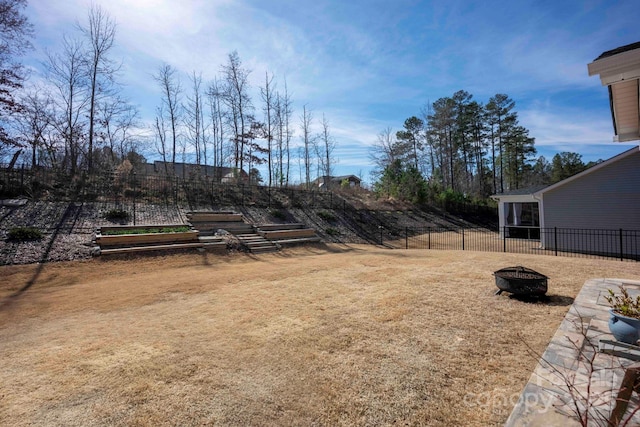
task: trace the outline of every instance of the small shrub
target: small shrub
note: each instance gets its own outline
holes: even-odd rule
[[[327,235],[332,236],[337,236],[341,234],[339,230],[335,228],[332,227],[328,227],[325,231]]]
[[[325,211],[320,211],[319,213],[318,211],[318,216],[322,219],[328,222],[333,222],[337,219],[336,218],[331,212]]]
[[[9,230],[8,235],[8,240],[20,241],[24,241],[39,240],[43,238],[43,233],[39,229],[32,227],[16,227]]]
[[[281,220],[286,220],[286,214],[282,211],[277,209],[273,209],[269,211],[269,215],[273,217],[274,218]]]
[[[628,293],[627,289],[620,285],[620,294],[615,294],[613,290],[609,289],[608,290],[609,295],[605,296],[606,299],[613,310],[615,312],[624,316],[633,318],[640,319],[640,295],[633,299]]]
[[[142,191],[128,188],[124,190],[124,197],[129,198],[139,198],[143,195]]]
[[[114,221],[128,221],[130,217],[129,213],[126,211],[119,209],[113,209],[111,210],[110,210],[105,213],[105,217],[107,220]]]
[[[129,228],[122,230],[107,230],[102,233],[102,235],[118,235],[141,234],[166,233],[172,233],[185,232],[190,231],[190,226],[178,226],[176,227],[171,227],[151,228],[143,227],[131,229]]]
[[[186,232],[190,231],[190,227],[188,226],[181,226],[177,227],[166,227],[160,228],[158,232],[161,233],[171,233]]]

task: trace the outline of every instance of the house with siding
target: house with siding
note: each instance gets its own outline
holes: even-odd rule
[[[249,182],[249,175],[243,170],[227,167],[217,167],[209,165],[201,165],[177,162],[175,163],[159,161],[155,161],[152,163],[143,163],[136,166],[136,172],[147,176],[160,175],[170,175],[183,178],[190,178],[195,176],[204,177],[208,177],[222,183],[245,182]]]
[[[313,185],[318,187],[322,189],[335,188],[341,188],[346,182],[350,188],[360,187],[361,183],[360,178],[354,175],[344,175],[342,176],[323,176],[319,177],[312,182]]]
[[[553,230],[562,230],[564,235],[573,234],[577,235],[586,230],[593,230],[594,239],[589,245],[589,251],[595,253],[606,253],[619,251],[621,239],[618,232],[606,233],[597,230],[630,231],[640,231],[640,147],[635,147],[562,181],[548,186],[499,194],[492,196],[498,203],[499,223],[502,237],[539,239],[542,248],[571,251],[584,250],[584,239],[558,238]],[[628,245],[637,245],[637,242],[629,242]],[[573,230],[569,234],[565,230]]]

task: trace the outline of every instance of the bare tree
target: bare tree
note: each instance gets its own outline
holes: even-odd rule
[[[167,64],[162,64],[154,78],[159,85],[162,91],[162,107],[158,109],[158,114],[163,113],[163,119],[169,121],[171,142],[171,158],[172,168],[175,173],[175,168],[178,139],[178,126],[182,113],[180,106],[180,98],[182,91],[181,85],[176,75],[176,70]],[[165,149],[169,148],[165,144]]]
[[[23,65],[16,59],[32,48],[30,40],[33,34],[32,26],[23,13],[23,9],[27,6],[27,0],[0,0],[0,152],[3,146],[12,145],[16,143],[9,135],[6,122],[9,115],[20,110],[20,105],[14,97],[14,92],[22,87],[26,75]]]
[[[302,134],[301,136],[303,144],[303,157],[305,173],[305,185],[308,190],[310,188],[311,178],[311,149],[314,143],[314,138],[311,133],[312,113],[305,104],[303,107],[303,114],[300,118],[300,126]]]
[[[30,162],[33,168],[39,165],[43,162],[38,155],[40,153],[46,153],[53,154],[55,151],[53,143],[54,139],[52,134],[54,130],[53,100],[50,93],[43,88],[35,87],[24,93],[20,100],[22,108],[18,116],[17,127],[19,135],[19,139],[23,140],[31,149],[31,157]]]
[[[228,63],[222,67],[224,78],[224,101],[228,108],[229,112],[228,118],[233,135],[233,139],[235,151],[234,159],[235,163],[235,168],[242,170],[245,153],[245,147],[251,127],[253,106],[249,94],[249,89],[248,78],[250,71],[242,67],[241,61],[237,52],[235,51],[228,55]]]
[[[194,71],[191,77],[192,90],[191,95],[186,97],[186,103],[183,107],[184,115],[184,120],[187,138],[194,149],[196,158],[195,159],[196,164],[207,164],[207,146],[205,134],[206,133],[204,121],[204,115],[202,85],[202,77]]]
[[[394,135],[391,128],[387,127],[380,132],[377,136],[377,140],[373,144],[369,153],[369,158],[374,165],[373,176],[380,176],[387,167],[392,164],[397,157],[397,147]]]
[[[101,101],[96,108],[96,121],[100,126],[101,131],[97,133],[98,140],[101,141],[104,146],[109,148],[111,155],[111,166],[114,167],[127,157],[128,152],[136,151],[134,130],[137,126],[138,110],[126,100],[120,97],[113,97]]]
[[[274,113],[275,108],[273,76],[269,77],[269,73],[265,72],[265,86],[261,90],[261,96],[264,103],[263,110],[265,115],[264,132],[265,139],[267,140],[267,148],[268,182],[268,186],[271,187],[273,178],[273,163],[272,159],[275,124],[276,115]]]
[[[276,132],[277,168],[275,173],[277,180],[279,186],[288,186],[290,174],[290,165],[291,157],[290,144],[293,133],[290,125],[291,115],[293,114],[291,106],[292,102],[287,90],[287,85],[285,79],[284,89],[284,93],[276,92],[276,99],[274,108]]]
[[[158,152],[162,157],[163,162],[166,175],[169,175],[168,165],[167,158],[168,149],[167,144],[167,131],[164,120],[165,114],[162,106],[158,107],[154,125],[154,130],[156,137],[155,141],[156,148]]]
[[[316,141],[316,151],[319,161],[321,174],[324,178],[324,186],[329,189],[331,185],[331,178],[333,171],[333,167],[335,160],[333,157],[333,153],[336,143],[330,132],[329,123],[324,114],[323,115],[321,125],[321,132]]]
[[[57,128],[64,141],[64,157],[60,166],[68,168],[72,175],[76,173],[83,143],[84,124],[82,120],[82,114],[89,100],[86,88],[86,79],[84,49],[81,41],[63,36],[63,51],[57,54],[48,53],[48,61],[47,65],[49,81],[56,87],[55,103],[61,115],[56,121]]]
[[[113,48],[116,30],[116,24],[103,9],[93,4],[89,10],[87,27],[78,26],[88,41],[88,47],[86,63],[87,67],[89,91],[89,111],[88,115],[89,123],[87,155],[87,168],[90,173],[93,168],[93,156],[97,105],[101,96],[107,94],[114,81],[114,76],[118,68],[108,57],[109,51]]]
[[[211,82],[207,92],[207,96],[209,103],[210,120],[211,138],[213,146],[213,165],[218,172],[225,162],[224,146],[225,136],[225,123],[226,113],[223,108],[223,95],[219,81],[215,79]],[[216,174],[216,179],[220,179],[223,177],[219,174]]]

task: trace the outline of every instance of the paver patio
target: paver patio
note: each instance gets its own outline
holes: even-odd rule
[[[617,396],[626,368],[636,362],[625,357],[618,357],[599,351],[599,344],[607,340],[615,341],[608,328],[609,306],[605,298],[609,289],[617,290],[623,284],[632,296],[640,294],[640,281],[621,279],[589,279],[584,285],[537,365],[505,425],[509,427],[558,426],[582,425],[576,419],[576,410],[588,415],[588,425],[606,425],[615,406]],[[637,394],[632,393],[622,424],[628,419],[640,403]],[[628,425],[640,425],[640,411],[636,411]]]

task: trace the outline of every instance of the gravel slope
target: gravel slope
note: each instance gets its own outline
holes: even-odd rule
[[[125,206],[111,202],[76,203],[71,202],[22,201],[18,206],[0,200],[0,265],[26,264],[42,262],[70,261],[91,258],[96,230],[100,226],[114,224],[104,218],[106,212],[115,208],[127,210],[132,217],[128,224],[150,225],[155,224],[185,224],[187,208],[170,205],[136,204],[135,209],[135,223],[133,217],[134,207],[129,204]],[[327,243],[379,244],[380,238],[379,224],[384,224],[385,240],[392,240],[404,235],[405,227],[429,226],[433,227],[458,226],[467,224],[458,219],[450,217],[444,218],[435,214],[422,211],[380,211],[363,209],[356,211],[303,208],[273,209],[250,207],[226,206],[219,210],[240,212],[252,224],[279,223],[302,223],[311,228]],[[13,242],[6,239],[10,228],[22,226],[36,227],[46,235],[41,241]]]
[[[45,262],[69,261],[90,258],[94,247],[95,230],[102,225],[113,224],[103,218],[106,211],[117,208],[114,203],[81,203],[29,201],[21,206],[0,206],[0,265],[25,264]],[[178,208],[153,205],[143,205],[136,208],[136,223],[141,224],[169,223],[174,224],[184,223],[184,213]],[[21,242],[8,241],[7,235],[11,228],[23,226],[37,227],[46,235],[41,241]]]

